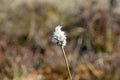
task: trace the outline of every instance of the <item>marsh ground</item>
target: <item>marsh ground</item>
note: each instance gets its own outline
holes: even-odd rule
[[[62,25],[63,29],[66,33],[68,38],[67,41],[67,45],[65,48],[74,80],[120,80],[120,41],[120,17],[119,8],[120,10],[119,4],[119,0],[90,0],[92,1],[86,0],[68,0],[64,1],[64,0],[59,1],[53,0],[0,0],[0,80],[68,80],[68,76],[66,71],[66,67],[59,47],[51,43],[50,39],[54,30],[55,26]]]

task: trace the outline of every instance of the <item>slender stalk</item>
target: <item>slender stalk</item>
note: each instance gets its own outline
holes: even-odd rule
[[[65,62],[66,66],[67,66],[67,70],[69,75],[70,80],[72,80],[72,76],[70,70],[67,58],[65,52],[64,48],[65,47],[61,46],[62,51]]]

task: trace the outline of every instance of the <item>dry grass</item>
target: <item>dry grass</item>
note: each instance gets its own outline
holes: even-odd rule
[[[63,60],[60,49],[52,44],[51,45],[50,39],[53,30],[56,25],[60,24],[64,26],[63,28],[67,33],[68,41],[67,46],[65,49],[68,54],[67,55],[73,75],[74,80],[119,80],[120,70],[119,66],[120,66],[120,38],[120,23],[119,14],[114,13],[114,12],[110,7],[108,0],[97,0],[101,2],[97,4],[88,0],[74,0],[76,1],[70,0],[68,3],[68,0],[64,1],[46,0],[40,0],[36,1],[32,0],[0,0],[0,80],[6,80],[4,79],[13,80],[62,80],[60,79],[68,80],[67,72],[65,72],[65,63],[64,65]]]

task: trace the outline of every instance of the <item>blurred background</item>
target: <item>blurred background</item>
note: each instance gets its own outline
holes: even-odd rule
[[[70,65],[71,73],[72,71],[73,80],[120,80],[120,0],[0,0],[0,80],[69,80],[64,61],[60,48],[52,43],[51,42],[51,37],[55,27],[58,25],[62,25],[63,27],[62,29],[66,32],[67,38],[67,45],[65,48],[66,54]]]

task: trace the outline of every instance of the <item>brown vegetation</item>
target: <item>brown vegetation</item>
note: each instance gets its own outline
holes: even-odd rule
[[[67,45],[65,48],[74,80],[120,80],[120,42],[120,14],[116,13],[111,9],[106,8],[105,10],[98,6],[96,2],[93,1],[91,4],[83,6],[77,6],[77,11],[74,12],[75,6],[63,8],[65,5],[55,5],[49,3],[56,3],[54,2],[43,3],[45,2],[41,0],[37,2],[33,0],[25,0],[27,1],[21,0],[1,0],[0,3],[0,80],[67,80],[68,78],[64,61],[61,53],[60,48],[51,43],[50,39],[55,26],[59,24],[62,25],[67,34],[68,39]],[[68,3],[63,3],[66,4]]]

